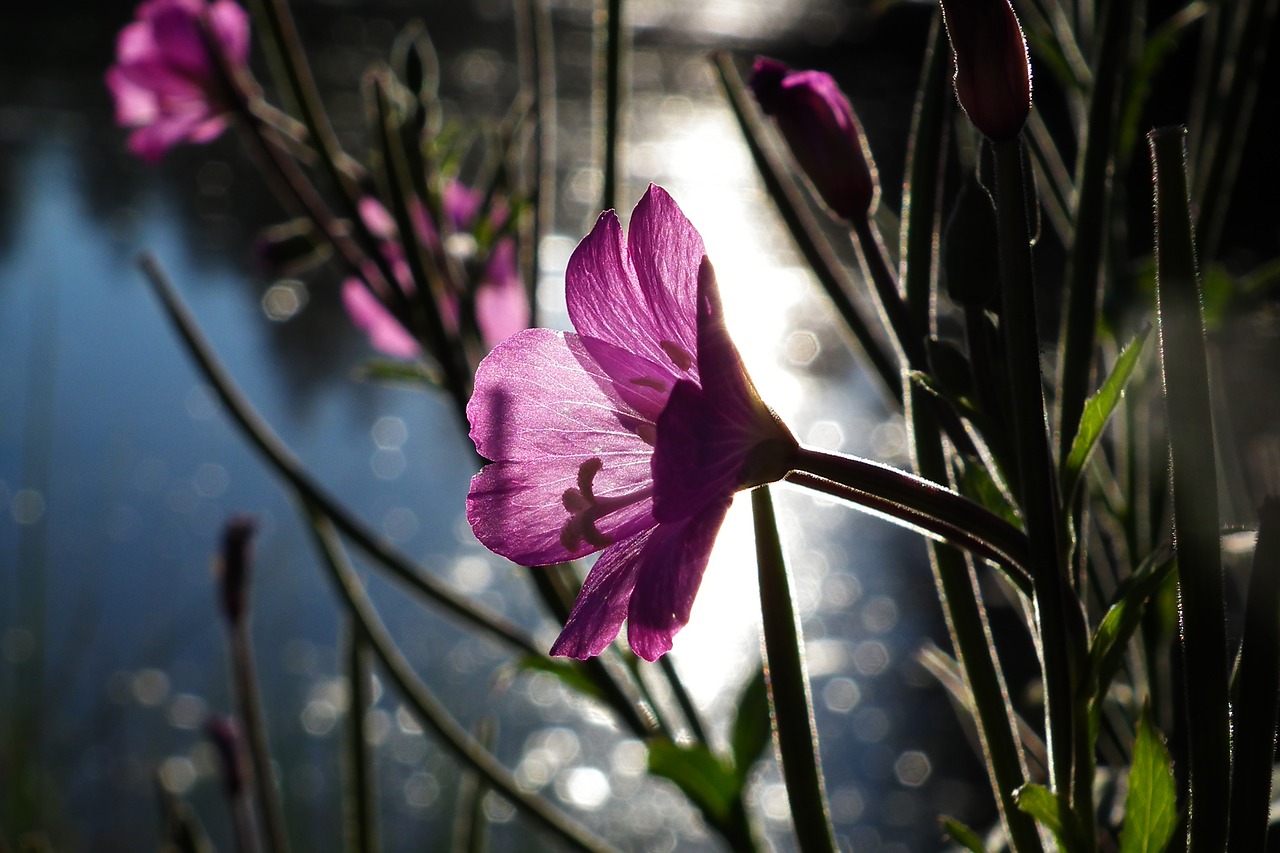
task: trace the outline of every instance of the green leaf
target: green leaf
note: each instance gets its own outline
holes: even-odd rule
[[[1161,735],[1150,719],[1149,711],[1145,708],[1138,727],[1125,807],[1125,818],[1121,836],[1121,853],[1158,853],[1165,850],[1178,824],[1176,809],[1176,789],[1172,771],[1172,762]]]
[[[981,839],[974,830],[954,818],[945,816],[941,818],[944,832],[948,838],[963,848],[976,853],[985,853],[985,848]]]
[[[1110,374],[1096,393],[1086,401],[1070,451],[1064,463],[1061,478],[1063,494],[1067,496],[1067,504],[1072,504],[1081,480],[1084,467],[1096,445],[1111,415],[1122,398],[1126,387],[1132,377],[1150,336],[1151,326],[1146,326],[1121,352]]]
[[[420,361],[403,361],[388,359],[371,359],[363,364],[357,371],[356,375],[358,379],[391,382],[399,382],[436,387],[442,385],[443,380],[439,370],[433,365]]]
[[[1088,849],[1083,842],[1081,832],[1073,821],[1063,824],[1059,810],[1059,798],[1043,786],[1029,783],[1021,787],[1016,794],[1017,805],[1024,812],[1029,814],[1051,832],[1057,841],[1061,851],[1075,851]]]
[[[1092,693],[1095,706],[1099,705],[1104,697],[1111,679],[1118,669],[1128,642],[1140,623],[1146,603],[1169,579],[1176,565],[1169,548],[1165,547],[1148,556],[1129,578],[1124,581],[1117,590],[1112,603],[1096,629],[1089,651],[1089,671],[1085,677],[1086,689]]]
[[[606,697],[596,683],[584,670],[581,664],[561,658],[555,659],[530,655],[525,655],[519,661],[519,668],[528,671],[547,673],[555,677],[570,689],[580,694],[607,704]]]
[[[762,666],[746,684],[739,695],[737,705],[738,710],[732,724],[730,740],[734,765],[740,780],[744,780],[752,766],[772,739],[772,726],[768,703],[767,687]]]
[[[704,745],[679,746],[668,740],[656,740],[649,743],[648,764],[650,773],[671,780],[706,817],[709,823],[719,826],[727,823],[733,804],[741,792],[741,781],[736,771]]]

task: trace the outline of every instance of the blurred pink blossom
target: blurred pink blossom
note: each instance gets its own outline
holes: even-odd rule
[[[128,139],[129,150],[149,161],[156,162],[172,147],[182,142],[205,143],[215,138],[224,130],[228,108],[216,58],[210,54],[209,43],[215,43],[230,68],[238,72],[247,66],[249,47],[249,16],[234,0],[217,0],[210,5],[203,0],[148,0],[138,7],[136,20],[125,27],[118,36],[116,63],[106,73],[106,84],[114,99],[117,124],[135,129]]]
[[[498,239],[489,250],[472,288],[477,323],[484,345],[490,349],[516,332],[528,327],[531,316],[527,294],[519,272],[515,240],[509,236]],[[391,294],[373,294],[358,278],[350,277],[343,283],[343,302],[353,323],[368,335],[371,346],[388,356],[405,359],[417,357],[421,351],[420,345],[386,306]],[[383,255],[403,292],[412,296],[416,288],[394,220],[382,204],[371,196],[360,201],[360,214],[371,234],[380,241]],[[444,192],[443,211],[453,231],[464,234],[476,225],[484,196],[456,181],[450,181]],[[422,202],[414,198],[410,213],[419,242],[431,252],[443,251],[439,232]],[[440,311],[447,327],[455,331],[458,323],[458,294],[447,293]],[[509,214],[505,207],[495,203],[489,213],[489,226],[494,229],[501,228]]]

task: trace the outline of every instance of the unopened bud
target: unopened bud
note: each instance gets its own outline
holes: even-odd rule
[[[236,799],[245,789],[247,775],[243,753],[242,739],[238,725],[234,719],[221,716],[211,716],[205,723],[205,734],[214,747],[219,759],[225,790],[229,799]]]
[[[942,250],[942,267],[945,286],[952,301],[963,306],[981,308],[992,302],[999,290],[998,231],[995,209],[990,197],[975,177],[970,174],[962,187],[945,229]]]
[[[984,136],[995,141],[1011,139],[1020,132],[1030,111],[1031,101],[1031,73],[1024,34],[1009,0],[940,0],[955,65],[954,86],[957,98],[972,123]]]
[[[826,205],[841,218],[852,221],[867,219],[879,198],[875,165],[860,124],[847,98],[828,74],[816,71],[794,71],[776,60],[761,57],[756,60],[748,83],[763,111],[774,118],[793,155]]]
[[[221,551],[215,563],[215,575],[219,585],[220,603],[225,617],[230,625],[238,625],[243,618],[247,605],[250,564],[252,553],[252,540],[256,527],[254,520],[247,516],[237,516],[228,521],[224,527]]]

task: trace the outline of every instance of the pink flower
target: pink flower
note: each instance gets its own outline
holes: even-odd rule
[[[531,317],[527,294],[518,268],[515,240],[510,237],[501,237],[490,249],[472,289],[477,324],[485,346],[492,348],[517,331],[528,328]],[[421,346],[387,308],[384,301],[390,294],[374,295],[359,279],[352,277],[343,282],[342,299],[353,324],[366,333],[373,348],[395,358],[412,359],[421,354]],[[381,251],[405,294],[413,294],[416,289],[393,218],[375,198],[367,197],[360,202],[360,213],[371,234],[381,242]],[[451,181],[446,187],[443,200],[444,213],[455,232],[466,232],[475,226],[484,196],[457,181]],[[424,205],[415,198],[411,213],[419,242],[431,252],[442,252],[440,236]],[[457,294],[447,294],[441,311],[448,327],[457,329]],[[496,206],[489,214],[490,225],[498,229],[507,216],[505,208]]]
[[[588,576],[567,623],[550,653],[583,659],[598,654],[614,640],[626,618],[630,646],[637,655],[653,661],[670,649],[673,636],[686,622],[715,538],[736,490],[775,480],[787,472],[796,444],[788,431],[760,400],[726,331],[714,275],[700,236],[666,192],[653,185],[635,208],[625,241],[615,212],[606,211],[572,255],[566,274],[567,304],[577,334],[535,329],[518,332],[480,363],[468,412],[478,453],[492,461],[472,481],[466,512],[475,534],[488,548],[518,563],[535,567],[574,559],[604,549]]]
[[[135,129],[128,142],[131,151],[149,161],[158,161],[170,148],[182,142],[205,143],[217,137],[225,127],[227,106],[216,59],[210,55],[207,38],[215,42],[231,68],[241,70],[247,65],[249,46],[249,19],[244,9],[231,0],[217,0],[210,5],[203,0],[148,0],[137,9],[137,19],[122,30],[117,40],[117,63],[106,73],[106,83],[114,98],[117,124]]]
[[[774,59],[757,57],[748,83],[763,111],[774,118],[793,155],[826,205],[835,213],[846,220],[865,219],[878,199],[878,188],[875,166],[861,126],[847,98],[829,74],[817,71],[795,71]]]

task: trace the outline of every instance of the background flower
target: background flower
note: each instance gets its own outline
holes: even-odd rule
[[[131,151],[149,161],[158,161],[170,148],[182,142],[205,143],[217,137],[225,127],[228,106],[216,59],[209,54],[208,39],[212,39],[233,71],[242,71],[247,65],[249,46],[249,18],[244,9],[231,0],[218,0],[210,5],[203,0],[150,0],[138,7],[136,20],[123,29],[117,39],[117,63],[108,70],[105,81],[115,100],[117,124],[135,129],[127,142]]]

